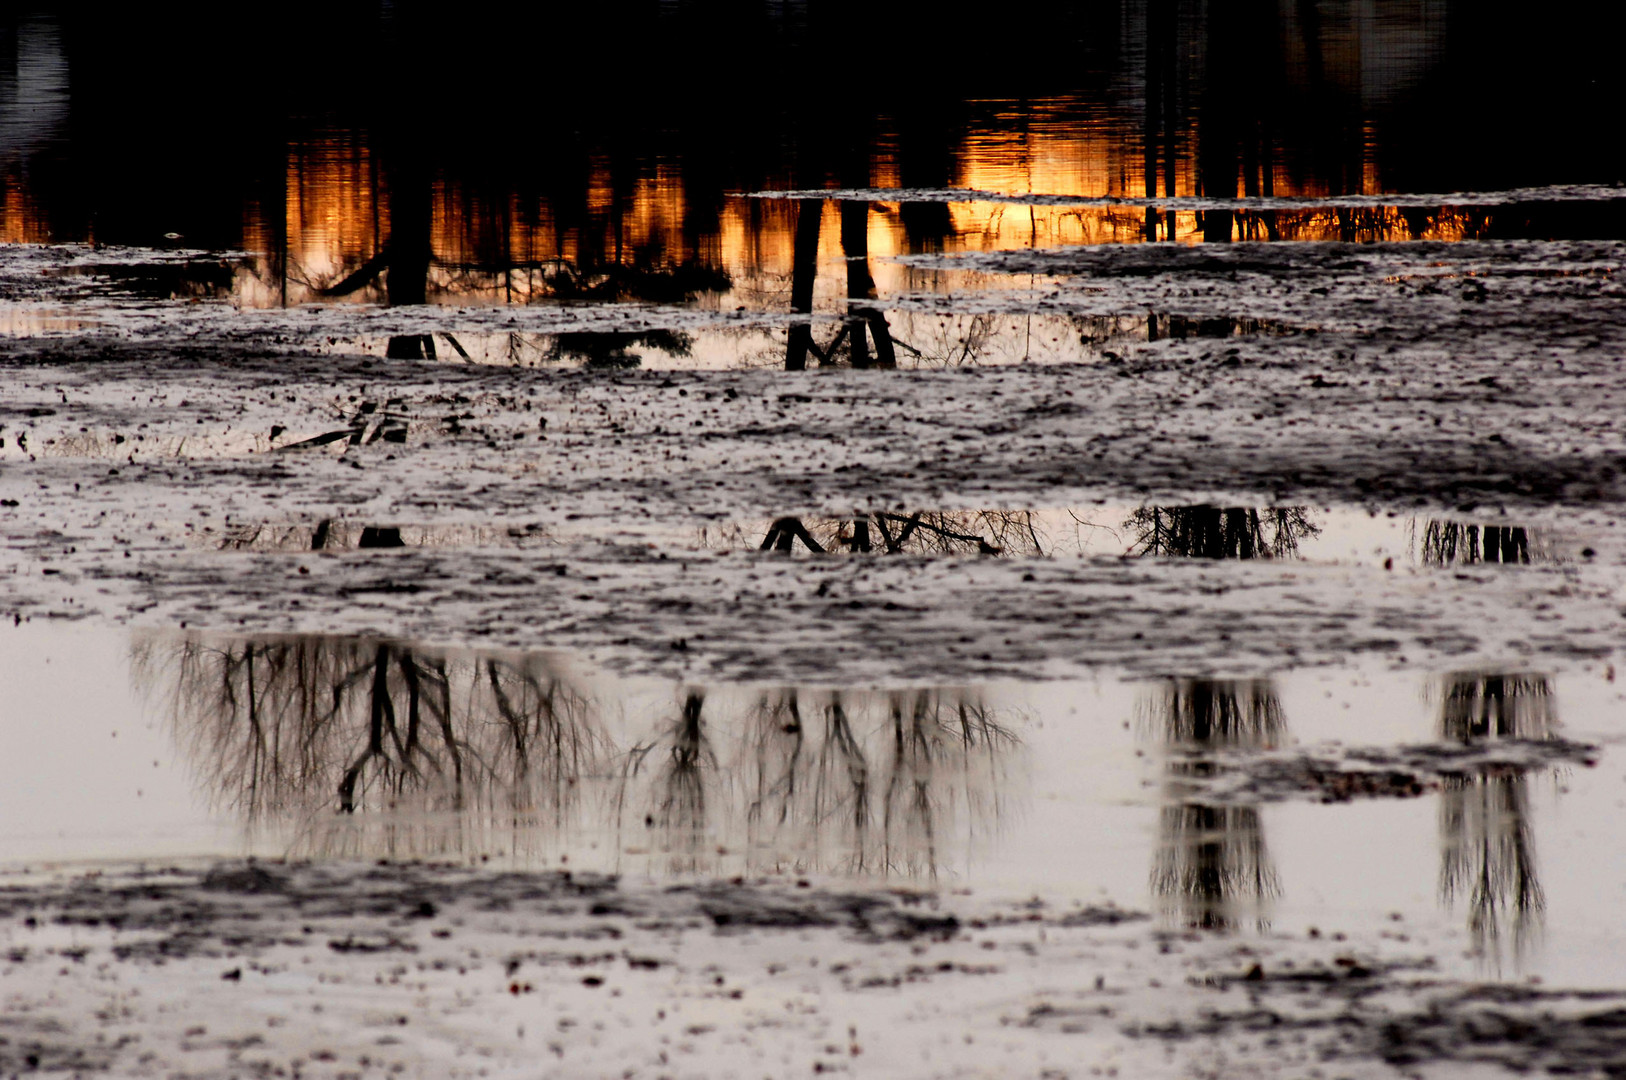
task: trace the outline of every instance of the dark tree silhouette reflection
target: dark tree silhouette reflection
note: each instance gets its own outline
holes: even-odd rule
[[[303,636],[279,638],[151,638],[138,642],[134,666],[139,684],[167,704],[178,739],[203,767],[204,784],[218,807],[234,812],[252,832],[263,823],[297,828],[296,852],[312,856],[381,854],[456,855],[469,840],[468,825],[560,825],[574,813],[581,776],[603,768],[610,749],[590,700],[544,656],[456,658],[389,641],[344,637]],[[387,811],[391,813],[388,836],[369,836],[362,821]],[[449,811],[457,816],[450,826],[421,817]]]
[[[879,511],[849,517],[808,519],[783,517],[772,520],[758,548],[789,553],[800,549],[817,554],[837,552],[931,555],[1007,555],[1044,556],[1050,545],[1034,511],[984,511],[895,513]]]
[[[1430,520],[1425,523],[1419,546],[1424,565],[1439,566],[1481,564],[1530,564],[1532,560],[1545,561],[1547,554],[1539,536],[1524,527],[1516,526],[1481,525],[1439,520]]]
[[[1278,878],[1266,846],[1258,809],[1251,806],[1209,805],[1184,798],[1190,779],[1212,775],[1215,765],[1203,757],[1205,751],[1227,749],[1263,749],[1277,744],[1286,734],[1286,723],[1279,699],[1269,680],[1172,679],[1159,685],[1142,699],[1143,724],[1172,751],[1166,773],[1166,805],[1160,810],[1159,847],[1151,874],[1151,889],[1172,921],[1197,929],[1230,930],[1248,923],[1266,926],[1268,904],[1279,892]]]
[[[870,208],[865,202],[840,202],[840,238],[846,265],[846,315],[834,337],[822,347],[817,343],[811,319],[792,323],[787,334],[785,370],[805,370],[810,355],[825,365],[837,363],[844,356],[854,368],[896,368],[895,342],[885,316],[874,304],[876,289],[869,265],[867,225]],[[825,201],[817,199],[798,200],[792,262],[791,313],[812,315],[818,266],[819,236]]]
[[[556,335],[543,357],[544,362],[578,361],[589,369],[628,369],[640,366],[642,361],[635,349],[647,349],[674,357],[690,356],[694,338],[683,331],[652,330],[642,332],[576,332]]]
[[[674,873],[699,873],[719,869],[720,841],[733,834],[744,848],[746,870],[763,873],[822,872],[933,878],[942,864],[941,842],[958,829],[992,829],[1017,735],[974,695],[963,691],[926,689],[867,694],[782,689],[763,693],[739,718],[728,718],[730,752],[719,755],[701,695],[688,692],[654,739],[630,751],[618,801],[622,830],[654,830]]]
[[[1294,558],[1301,540],[1318,535],[1320,531],[1306,508],[1290,507],[1252,508],[1201,505],[1181,507],[1142,507],[1128,516],[1124,528],[1134,536],[1130,554],[1220,559]]]
[[[1468,927],[1480,958],[1500,970],[1505,947],[1517,965],[1540,928],[1545,902],[1538,874],[1530,816],[1527,775],[1520,771],[1446,777],[1440,801],[1441,866],[1439,887],[1442,900],[1449,905],[1462,898],[1468,909]],[[1439,736],[1463,744],[1500,739],[1548,739],[1558,724],[1549,679],[1536,674],[1493,674],[1466,672],[1448,674],[1440,680]]]

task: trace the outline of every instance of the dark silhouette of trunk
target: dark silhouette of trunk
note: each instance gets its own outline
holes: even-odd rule
[[[867,235],[869,208],[868,203],[846,202],[841,205],[841,236],[847,275],[848,321],[845,328],[849,338],[852,365],[857,368],[869,367],[896,368],[896,351],[884,314],[869,301],[875,300],[876,290],[869,266]],[[873,342],[873,355],[869,349]]]
[[[851,362],[854,368],[868,368],[870,360],[866,331],[868,321],[862,313],[865,309],[864,301],[874,298],[875,288],[868,267],[867,228],[869,208],[867,202],[847,201],[840,204],[840,234],[846,269],[846,294],[848,301],[848,327]]]
[[[1144,191],[1147,198],[1154,198],[1158,195],[1159,152],[1162,140],[1164,100],[1163,83],[1168,73],[1164,63],[1162,38],[1166,16],[1161,0],[1148,0],[1146,13],[1145,64],[1144,173]],[[1161,214],[1157,209],[1148,206],[1145,211],[1144,236],[1149,243],[1157,240]]]
[[[1494,563],[1523,565],[1531,562],[1529,529],[1518,526],[1483,526],[1436,520],[1426,524],[1422,541],[1422,556],[1425,563],[1435,565]]]
[[[405,546],[398,527],[385,527],[365,526],[362,531],[358,544],[358,548],[399,548]]]
[[[823,200],[800,200],[797,205],[797,219],[793,252],[791,311],[798,314],[811,314],[817,265],[820,220],[823,209]],[[812,341],[812,322],[797,322],[789,328],[785,368],[794,371],[805,370]]]
[[[1242,110],[1241,67],[1246,61],[1245,42],[1236,40],[1239,14],[1237,0],[1213,0],[1209,7],[1206,22],[1205,81],[1198,135],[1198,172],[1203,196],[1230,199],[1236,197],[1238,113]],[[1234,211],[1209,209],[1200,213],[1204,242],[1228,242],[1232,239]]]
[[[387,646],[379,645],[375,653],[369,703],[369,725],[367,745],[363,752],[345,771],[338,788],[341,812],[354,813],[356,809],[356,790],[368,762],[385,754],[384,735],[386,726],[394,728],[394,712],[389,693],[388,678],[390,651]]]
[[[824,553],[825,549],[809,532],[799,518],[784,517],[774,521],[760,546],[759,550],[774,550],[784,553],[792,552],[795,542],[799,540],[810,551],[817,553]]]

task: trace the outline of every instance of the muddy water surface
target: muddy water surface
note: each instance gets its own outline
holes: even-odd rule
[[[996,898],[1098,903],[1151,911],[1169,929],[1415,936],[1448,972],[1498,976],[1538,974],[1575,985],[1617,985],[1626,970],[1609,962],[1615,913],[1626,894],[1626,853],[1611,823],[1626,799],[1626,778],[1614,757],[1625,695],[1607,672],[1453,671],[1427,677],[1352,669],[1243,680],[1181,678],[866,690],[682,684],[610,678],[564,655],[455,652],[360,638],[99,634],[23,627],[4,631],[5,667],[18,675],[6,702],[3,860],[7,866],[247,855],[304,859],[424,859],[490,868],[593,870],[660,882],[732,877],[919,886]]]

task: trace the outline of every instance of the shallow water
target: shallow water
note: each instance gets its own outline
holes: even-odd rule
[[[1499,978],[1537,974],[1571,985],[1618,985],[1626,964],[1609,944],[1626,879],[1626,844],[1608,824],[1626,799],[1616,750],[1624,692],[1607,671],[1412,674],[1355,669],[1291,672],[1267,680],[1124,680],[862,690],[677,684],[612,678],[564,655],[454,652],[365,639],[86,632],[29,625],[0,634],[11,685],[3,712],[0,861],[9,866],[230,855],[327,859],[429,859],[484,866],[612,871],[635,881],[745,876],[904,884],[999,898],[1112,903],[1153,913],[1168,928],[1411,935],[1435,952],[1443,969]],[[1320,773],[1296,789],[1246,783],[1258,762],[1314,755],[1333,770],[1405,770],[1400,748],[1437,745],[1494,751],[1456,773],[1412,770],[1417,786],[1354,799]],[[1549,759],[1536,751],[1558,739],[1577,750]],[[1204,786],[1229,772],[1243,784]]]

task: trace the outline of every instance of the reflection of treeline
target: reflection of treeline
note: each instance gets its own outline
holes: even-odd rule
[[[1124,527],[1135,536],[1130,548],[1131,554],[1222,559],[1284,558],[1296,555],[1300,540],[1318,535],[1321,528],[1313,523],[1306,508],[1292,507],[1246,508],[1201,505],[1178,507],[1142,507],[1129,514]]]
[[[138,640],[133,667],[140,687],[166,707],[173,731],[217,809],[234,814],[252,835],[285,837],[293,855],[469,858],[493,851],[568,849],[573,836],[604,834],[612,845],[670,852],[677,872],[713,866],[719,847],[731,846],[758,868],[929,875],[939,868],[944,837],[965,838],[967,825],[991,827],[1016,736],[974,693],[932,689],[842,694],[779,689],[747,700],[689,690],[653,718],[628,729],[624,702],[603,702],[548,655],[449,653],[386,640],[317,636],[214,638],[162,635]]]
[[[992,827],[1010,754],[1019,744],[1016,734],[974,695],[960,691],[922,689],[880,693],[813,692],[787,689],[764,692],[742,717],[707,718],[704,697],[688,693],[660,731],[629,753],[620,798],[623,829],[658,828],[677,871],[696,872],[714,863],[715,842],[741,821],[749,867],[761,871],[828,871],[869,874],[934,875],[942,861],[938,845],[968,824]],[[715,744],[731,744],[733,753],[720,757]],[[712,725],[726,725],[736,730],[714,733]]]
[[[759,546],[761,550],[775,550],[787,553],[800,549],[819,554],[843,550],[858,553],[918,554],[1045,555],[1047,546],[1033,511],[987,511],[890,513],[878,512],[839,518],[807,519],[784,517],[773,520]]]
[[[1510,936],[1513,959],[1518,960],[1539,927],[1545,903],[1537,868],[1529,808],[1528,777],[1524,772],[1494,772],[1445,778],[1440,807],[1442,857],[1439,886],[1442,899],[1451,904],[1461,897],[1467,905],[1469,931],[1482,958],[1500,965],[1504,939]],[[1440,682],[1439,737],[1465,743],[1502,738],[1551,739],[1557,722],[1550,682],[1542,675],[1464,672],[1444,676]]]
[[[1279,881],[1266,845],[1257,807],[1207,804],[1184,797],[1189,779],[1211,776],[1216,766],[1202,757],[1205,751],[1238,748],[1260,749],[1273,746],[1286,735],[1285,717],[1275,689],[1268,680],[1224,680],[1187,678],[1167,680],[1152,689],[1140,700],[1143,727],[1174,751],[1166,766],[1169,802],[1159,812],[1159,846],[1151,874],[1151,891],[1163,901],[1166,915],[1185,926],[1228,930],[1251,920],[1263,925],[1265,904],[1279,893]]]
[[[1425,523],[1420,543],[1420,553],[1423,564],[1438,566],[1487,563],[1512,564],[1528,564],[1534,561],[1549,561],[1552,556],[1540,536],[1521,526],[1480,525],[1440,520],[1430,520]]]

